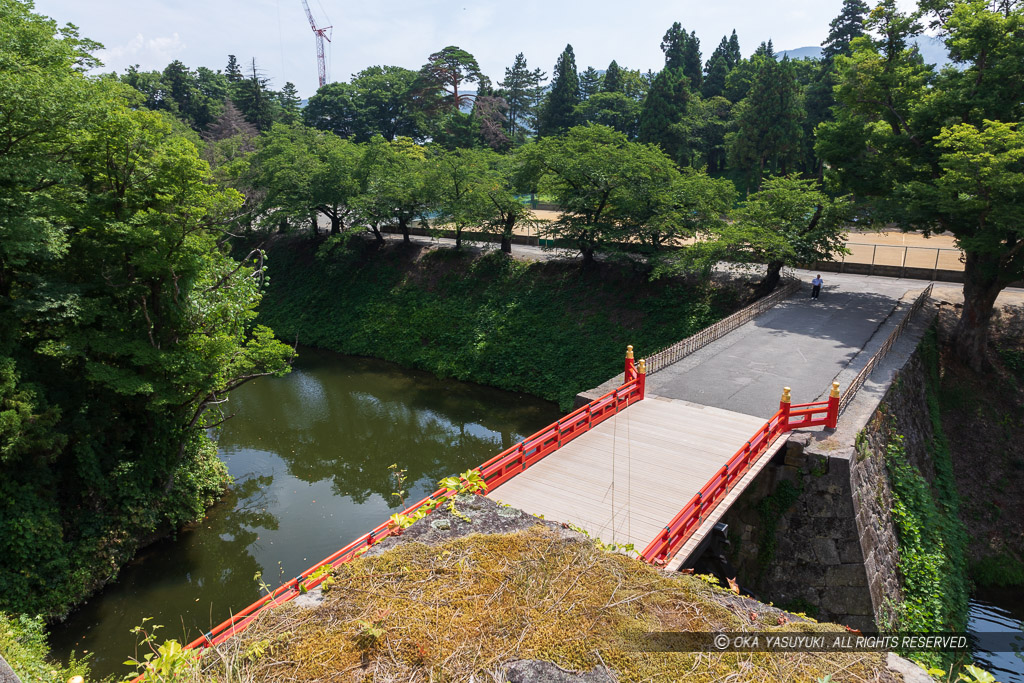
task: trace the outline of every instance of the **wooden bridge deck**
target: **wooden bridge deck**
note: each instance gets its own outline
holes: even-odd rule
[[[571,522],[605,542],[632,543],[640,552],[746,441],[764,424],[766,419],[678,400],[648,395],[646,399],[633,405],[589,431],[489,493],[488,497],[552,521]],[[741,482],[714,511],[720,516],[744,487]],[[690,547],[712,527],[705,523],[686,546]],[[786,439],[779,439],[757,464],[767,461]]]

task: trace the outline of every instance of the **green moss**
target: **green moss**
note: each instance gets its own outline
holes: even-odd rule
[[[759,501],[756,507],[759,517],[759,536],[757,561],[759,573],[758,581],[763,577],[774,561],[777,546],[776,535],[778,524],[783,515],[798,499],[802,490],[790,481],[784,480],[778,484],[773,492]]]
[[[261,318],[284,339],[352,355],[376,357],[448,377],[529,393],[570,407],[577,392],[595,387],[621,371],[626,344],[634,344],[639,356],[652,353],[715,322],[736,307],[736,297],[731,291],[670,281],[650,283],[644,276],[604,264],[586,273],[575,262],[528,263],[512,260],[497,252],[480,257],[443,248],[423,253],[397,246],[373,251],[357,240],[346,246],[330,241],[317,248],[306,238],[273,242],[268,249],[273,279],[261,306]]]

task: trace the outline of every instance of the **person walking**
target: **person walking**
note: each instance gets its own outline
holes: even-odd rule
[[[823,282],[823,281],[819,273],[812,281],[812,286],[811,299],[818,299]]]

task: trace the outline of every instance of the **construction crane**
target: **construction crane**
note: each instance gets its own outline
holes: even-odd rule
[[[317,26],[307,0],[301,0],[310,25],[316,37],[317,46],[319,87],[325,86],[327,76],[326,69],[324,42],[325,38],[330,43],[332,26],[329,26],[321,28]]]

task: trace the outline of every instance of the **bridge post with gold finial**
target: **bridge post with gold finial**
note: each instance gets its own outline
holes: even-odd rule
[[[645,359],[640,359],[638,370],[638,380],[639,398],[640,400],[644,399],[645,395],[646,369],[646,363]]]
[[[826,421],[826,427],[830,429],[835,429],[837,425],[838,420],[840,396],[839,385],[839,381],[833,381],[828,401],[828,409]]]
[[[788,430],[791,401],[791,387],[784,387],[779,406],[780,418],[780,426],[782,430]]]
[[[632,345],[627,345],[625,360],[624,383],[627,383],[636,377],[635,363]]]

